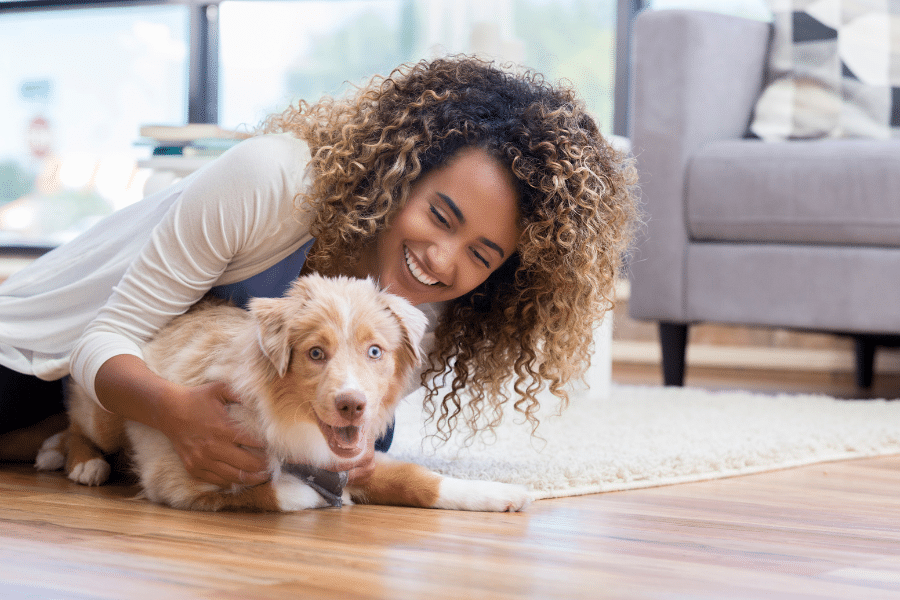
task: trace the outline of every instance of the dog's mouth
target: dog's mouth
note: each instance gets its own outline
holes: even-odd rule
[[[340,458],[351,458],[357,455],[364,450],[365,444],[365,437],[361,428],[353,425],[341,427],[337,427],[326,424],[317,417],[318,425],[331,451]]]

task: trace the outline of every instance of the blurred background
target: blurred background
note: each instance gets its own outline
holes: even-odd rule
[[[210,160],[234,140],[206,138],[233,131],[250,132],[268,115],[298,101],[343,94],[375,74],[386,74],[401,63],[452,53],[472,53],[538,70],[551,80],[567,79],[576,86],[605,134],[628,143],[628,34],[631,20],[639,10],[685,8],[718,12],[768,21],[772,15],[762,0],[0,0],[0,280],[29,262],[34,256],[79,234],[103,216],[141,199],[147,189],[158,187]],[[828,393],[859,394],[853,384],[852,344],[847,338],[783,330],[700,325],[691,330],[693,351],[707,349],[708,358],[695,354],[691,360],[695,384],[705,363],[715,386],[754,366],[771,370],[778,385],[807,389],[820,382]],[[659,363],[656,324],[629,319],[627,281],[623,281],[618,296],[613,354],[619,380],[646,378],[646,369]],[[900,356],[880,351],[881,372],[900,373]],[[182,134],[187,123],[218,126]],[[896,385],[899,375],[886,381],[883,373],[878,385]],[[786,360],[785,349],[803,356]]]
[[[0,24],[0,243],[7,246],[54,245],[69,240],[106,214],[140,199],[152,169],[153,140],[141,139],[140,128],[146,125],[181,125],[189,122],[216,123],[227,130],[250,131],[267,115],[301,99],[313,101],[324,94],[339,95],[375,74],[386,74],[401,63],[449,53],[473,53],[534,68],[553,79],[566,78],[579,88],[604,130],[611,129],[615,56],[616,3],[584,0],[338,0],[253,1],[227,0],[219,2],[98,2],[85,9],[83,2],[1,2]]]
[[[375,74],[385,74],[401,63],[451,53],[472,53],[538,70],[552,80],[566,79],[577,87],[605,133],[625,134],[625,121],[614,127],[617,62],[618,58],[620,108],[628,94],[622,83],[627,72],[627,46],[617,31],[627,32],[630,17],[648,3],[640,0],[322,0],[40,1],[0,1],[0,247],[21,251],[44,249],[69,240],[106,214],[140,199],[159,162],[147,159],[178,152],[140,134],[142,126],[213,122],[228,131],[251,131],[265,116],[301,99],[313,101],[324,94],[339,95]],[[760,10],[754,0],[694,0],[700,8],[747,14]],[[215,145],[200,157],[210,159],[223,145]],[[193,134],[192,140],[173,140],[183,146],[207,134]],[[690,1],[659,0],[658,7]]]

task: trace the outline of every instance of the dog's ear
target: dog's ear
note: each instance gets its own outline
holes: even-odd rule
[[[418,365],[423,362],[422,342],[429,323],[426,315],[420,310],[403,298],[389,293],[385,293],[388,309],[399,322],[403,333],[403,344],[413,364]]]
[[[279,377],[283,377],[286,373],[289,365],[291,355],[290,330],[285,315],[284,299],[256,298],[249,303],[249,309],[257,323],[258,344],[262,352],[269,360],[278,372]]]
[[[311,290],[318,276],[306,276],[295,279],[282,298],[253,298],[247,306],[257,322],[258,332],[258,343],[261,350],[277,370],[279,377],[283,377],[287,372],[291,356],[291,330],[288,317],[299,313],[307,303],[312,294]]]

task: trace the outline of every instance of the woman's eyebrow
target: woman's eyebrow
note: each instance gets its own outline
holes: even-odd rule
[[[459,222],[463,224],[466,222],[464,216],[462,212],[454,201],[448,196],[442,193],[438,192],[437,194],[445,203],[448,207],[455,215]]]
[[[493,249],[500,255],[501,259],[505,257],[505,254],[501,247],[487,238],[481,237],[483,238],[479,238],[482,243],[489,247]]]

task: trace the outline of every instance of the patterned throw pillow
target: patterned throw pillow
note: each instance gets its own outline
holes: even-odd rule
[[[768,0],[775,17],[773,38],[767,76],[768,84],[756,105],[751,132],[764,140],[835,138],[864,138],[877,139],[900,138],[900,3],[896,0]]]

